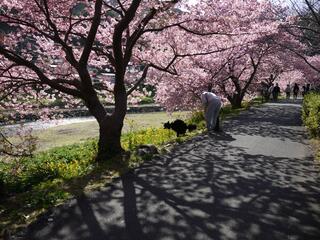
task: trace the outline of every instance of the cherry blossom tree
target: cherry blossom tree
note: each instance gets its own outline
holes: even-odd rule
[[[99,139],[99,158],[106,156],[110,157],[123,151],[120,142],[121,132],[127,109],[127,103],[131,96],[137,95],[136,90],[146,77],[148,71],[151,67],[160,71],[174,73],[173,63],[184,55],[175,54],[168,59],[163,50],[152,57],[157,58],[161,55],[166,56],[155,63],[151,61],[143,61],[143,55],[150,55],[152,42],[151,34],[155,34],[159,38],[162,31],[175,27],[184,32],[188,29],[181,24],[188,22],[182,9],[187,9],[187,5],[177,1],[137,0],[127,1],[115,0],[106,1],[100,0],[93,1],[35,0],[29,1],[3,0],[0,5],[0,22],[8,27],[0,46],[0,91],[1,107],[7,109],[16,109],[20,114],[37,111],[43,116],[48,116],[49,108],[39,108],[45,101],[57,97],[61,98],[71,106],[75,106],[81,102],[85,105],[98,122],[100,130]],[[114,110],[110,115],[106,112],[101,97],[108,103],[114,104]],[[99,78],[100,82],[98,87],[94,84],[95,77]],[[108,76],[108,71],[114,74],[113,82]],[[156,49],[156,39],[152,48]]]
[[[36,112],[44,118],[50,115],[50,109],[46,107],[48,101],[52,101],[56,98],[63,99],[70,107],[84,104],[99,123],[99,158],[110,157],[123,151],[120,141],[124,118],[126,114],[128,101],[136,102],[141,95],[136,89],[147,79],[150,84],[156,85],[158,90],[157,97],[160,102],[165,103],[169,109],[179,105],[192,107],[199,104],[198,95],[210,83],[214,83],[216,88],[237,108],[245,95],[256,80],[262,60],[276,52],[279,47],[273,44],[279,36],[279,26],[282,22],[275,16],[271,3],[267,1],[250,1],[238,0],[214,1],[204,0],[190,6],[187,1],[135,0],[86,0],[33,0],[29,1],[3,0],[0,4],[0,21],[5,30],[0,43],[0,104],[2,109],[14,109],[21,114]],[[114,110],[110,115],[107,112],[103,103],[114,104]]]
[[[50,110],[45,107],[48,100],[52,101],[56,98],[61,98],[71,107],[83,103],[99,123],[99,157],[115,155],[123,151],[120,142],[123,120],[126,114],[128,101],[136,102],[137,89],[149,74],[150,79],[165,75],[178,75],[177,69],[181,60],[222,51],[221,47],[205,44],[214,40],[216,36],[230,37],[239,34],[241,28],[245,28],[245,23],[238,25],[238,29],[230,33],[230,26],[237,24],[237,18],[232,16],[228,9],[230,4],[234,5],[232,12],[245,1],[228,1],[228,3],[205,1],[190,7],[187,1],[133,0],[129,1],[115,0],[104,1],[100,0],[93,1],[35,0],[29,1],[3,0],[0,6],[0,21],[8,27],[0,47],[0,89],[1,107],[7,109],[15,109],[21,114],[38,112],[42,117],[50,115]],[[110,115],[106,112],[103,103],[114,104],[114,110]],[[230,19],[226,22],[222,16],[224,13]],[[110,79],[110,73],[114,74],[114,79]],[[98,86],[93,82],[98,79]],[[228,49],[229,45],[222,48]]]
[[[226,1],[221,2],[217,2],[213,9],[208,5],[205,9],[209,12],[214,12],[218,9],[221,14],[214,14],[216,23],[224,24],[221,28],[202,22],[202,26],[197,26],[197,30],[194,31],[205,33],[217,31],[224,33],[214,37],[210,36],[202,39],[201,46],[206,46],[207,49],[222,49],[211,54],[194,56],[191,58],[181,60],[176,66],[179,72],[178,76],[162,75],[158,88],[158,100],[172,110],[178,107],[182,107],[199,106],[200,101],[199,97],[202,91],[206,90],[209,84],[213,85],[215,91],[230,102],[234,108],[239,108],[245,96],[256,92],[260,82],[264,79],[274,81],[283,70],[287,68],[287,58],[293,54],[283,47],[280,42],[284,44],[294,41],[293,37],[282,30],[282,28],[287,22],[278,17],[273,5],[269,2],[251,1],[234,1],[226,6]],[[156,80],[152,82],[156,85]]]
[[[304,81],[315,85],[320,85],[320,67],[319,58],[320,50],[319,52],[320,26],[320,6],[319,1],[313,0],[304,0],[302,1],[291,1],[291,11],[287,15],[290,20],[290,24],[285,28],[287,32],[305,45],[305,48],[297,48],[289,44],[286,45],[286,48],[293,52],[299,59],[295,61],[296,68],[304,75]]]

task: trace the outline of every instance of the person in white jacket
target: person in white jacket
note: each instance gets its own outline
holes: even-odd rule
[[[219,131],[219,115],[221,108],[222,105],[221,98],[209,90],[210,91],[206,91],[201,94],[201,100],[204,107],[204,109],[206,124],[208,131],[214,130],[215,131]]]

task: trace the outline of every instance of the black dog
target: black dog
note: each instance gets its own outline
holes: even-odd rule
[[[192,131],[196,129],[196,125],[192,124],[187,125],[183,120],[178,119],[171,123],[169,121],[166,123],[164,123],[164,128],[167,129],[171,129],[176,132],[177,136],[178,138],[179,136],[180,135],[185,134],[187,130]]]

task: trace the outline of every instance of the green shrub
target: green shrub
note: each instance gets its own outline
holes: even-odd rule
[[[63,179],[70,179],[74,177],[82,176],[91,170],[97,150],[97,144],[95,140],[90,140],[85,143],[76,145],[60,147],[44,152],[39,153],[32,157],[26,157],[13,160],[9,162],[0,164],[0,181],[2,181],[7,191],[11,193],[19,193],[27,191],[38,184],[51,180],[60,178]]]
[[[29,196],[24,196],[25,201],[29,204],[30,207],[34,207],[41,206],[45,208],[49,207],[55,204],[61,200],[62,199],[66,199],[69,195],[68,193],[63,190],[63,183],[60,179],[55,179],[55,180],[48,182],[44,182],[39,184],[32,189],[33,190],[28,193]]]
[[[149,128],[135,132],[130,132],[127,134],[123,135],[122,140],[122,146],[127,150],[131,150],[135,149],[136,146],[143,144],[150,144],[158,146],[163,144],[176,138],[176,137],[175,133],[171,130],[159,128]]]
[[[204,112],[202,111],[195,111],[197,112],[193,112],[190,118],[190,119],[187,120],[187,123],[190,124],[196,124],[196,125],[200,124],[205,121]]]
[[[7,192],[9,195],[21,193],[39,188],[41,185],[52,182],[59,179],[67,181],[76,178],[89,174],[95,167],[95,159],[97,151],[97,140],[89,140],[84,143],[60,147],[36,154],[32,157],[17,158],[7,162],[0,162],[0,190],[2,193]],[[148,128],[135,132],[130,132],[122,136],[122,146],[127,150],[134,150],[138,145],[145,144],[151,144],[159,146],[165,143],[176,139],[175,133],[171,130],[159,128]]]
[[[151,104],[155,102],[153,97],[145,97],[138,103],[141,104]]]
[[[320,94],[318,93],[311,93],[304,96],[303,106],[302,117],[304,124],[308,129],[312,137],[320,137]]]
[[[49,103],[48,106],[51,107],[55,107],[64,108],[66,104],[62,99],[55,99],[55,100]]]
[[[2,196],[6,194],[5,184],[4,179],[4,173],[2,172],[0,172],[0,195],[2,195]]]

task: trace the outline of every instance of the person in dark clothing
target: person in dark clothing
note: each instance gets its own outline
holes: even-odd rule
[[[280,87],[279,87],[277,82],[274,88],[273,87],[272,93],[274,101],[277,101],[278,99],[278,97],[280,93]]]
[[[296,82],[293,88],[293,93],[294,99],[298,99],[297,98],[299,91],[299,87],[297,83]]]
[[[306,94],[311,90],[311,86],[309,82],[306,86]]]
[[[304,97],[307,92],[307,90],[306,86],[302,86],[302,97]]]

